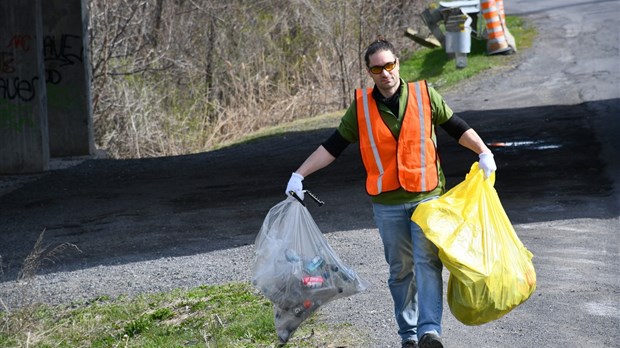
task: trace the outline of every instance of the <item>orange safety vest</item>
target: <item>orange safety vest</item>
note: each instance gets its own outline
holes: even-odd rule
[[[398,141],[380,115],[378,107],[372,95],[372,89],[356,89],[356,102],[360,151],[367,174],[366,189],[369,195],[377,195],[381,193],[396,190],[401,187],[410,192],[427,192],[436,188],[439,182],[438,165],[436,145],[433,139],[433,128],[430,99],[427,85],[425,80],[407,84],[409,90],[407,104]]]

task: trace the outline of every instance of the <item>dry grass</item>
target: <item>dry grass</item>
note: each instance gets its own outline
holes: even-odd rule
[[[363,71],[362,55],[365,47],[380,34],[394,41],[396,46],[411,51],[413,44],[403,36],[404,28],[421,24],[419,13],[430,1],[396,3],[384,0],[370,2],[354,0],[318,3],[314,0],[259,2],[232,0],[225,4],[215,1],[89,0],[91,36],[90,48],[93,68],[93,99],[95,142],[98,148],[106,150],[111,158],[133,158],[177,155],[207,151],[239,139],[260,129],[341,109],[349,103],[354,89],[369,83]]]
[[[7,314],[1,317],[0,326],[0,332],[9,335],[14,335],[20,333],[26,333],[26,347],[35,337],[31,337],[31,331],[36,330],[37,322],[37,316],[40,306],[38,301],[39,297],[35,285],[37,272],[43,267],[46,262],[54,263],[58,261],[59,257],[70,249],[80,252],[82,251],[74,244],[70,243],[63,243],[53,247],[43,245],[45,229],[39,235],[31,251],[25,259],[18,273],[12,297],[12,303],[7,303],[4,299],[0,298],[1,309]],[[2,270],[2,264],[0,261],[0,270]]]

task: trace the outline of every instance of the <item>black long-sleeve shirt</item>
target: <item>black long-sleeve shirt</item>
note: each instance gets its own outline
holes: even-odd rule
[[[462,135],[464,133],[471,128],[463,119],[454,114],[448,120],[439,126],[446,131],[449,135],[458,141]],[[322,145],[333,157],[338,157],[350,143],[336,130],[327,140],[322,143]],[[387,101],[386,105],[391,108],[389,101]],[[398,103],[398,98],[393,99]],[[397,104],[395,108],[399,108]]]

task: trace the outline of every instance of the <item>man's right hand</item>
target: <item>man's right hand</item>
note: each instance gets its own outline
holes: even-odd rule
[[[303,186],[302,182],[305,178],[303,176],[299,174],[294,172],[289,180],[285,193],[287,196],[291,194],[290,193],[292,190],[302,201],[304,198]]]

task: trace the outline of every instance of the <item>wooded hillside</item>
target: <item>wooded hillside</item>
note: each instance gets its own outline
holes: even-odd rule
[[[367,45],[380,34],[396,44],[402,59],[415,48],[413,42],[404,37],[405,28],[423,26],[419,14],[431,1],[301,0],[212,1],[206,0],[89,0],[90,26],[90,49],[93,77],[93,103],[96,144],[115,158],[133,158],[185,154],[203,151],[263,127],[345,108],[351,101],[353,89],[370,84],[364,72],[363,54]]]

